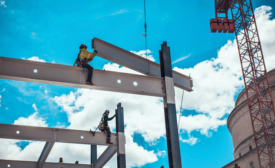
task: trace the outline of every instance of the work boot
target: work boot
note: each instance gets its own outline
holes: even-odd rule
[[[93,86],[94,84],[90,81],[86,81],[86,84]]]
[[[107,139],[107,144],[112,144],[114,143],[110,142],[110,139]]]

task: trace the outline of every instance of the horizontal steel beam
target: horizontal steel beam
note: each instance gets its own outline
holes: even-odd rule
[[[117,147],[115,146],[109,146],[101,155],[97,160],[92,166],[92,168],[101,168],[114,156],[117,151]]]
[[[106,136],[108,135],[103,132],[96,132],[94,137],[90,131],[73,130],[69,129],[52,128],[44,127],[23,126],[19,125],[0,124],[0,138],[15,139],[25,140],[42,141],[60,142],[67,143],[88,144],[97,145],[116,146],[117,144],[117,135],[114,133],[112,133],[111,138],[112,145],[106,143]]]
[[[25,161],[6,160],[0,160],[0,168],[37,168],[37,162]],[[44,168],[91,168],[91,165],[83,164],[74,164],[58,163],[54,163],[46,162],[43,167]]]
[[[156,63],[130,52],[97,38],[92,39],[92,48],[93,48],[98,51],[97,57],[98,56],[108,60],[116,63],[123,66],[127,67],[143,74],[154,76],[161,77],[160,69],[160,65]],[[190,92],[192,89],[193,85],[192,80],[191,78],[178,72],[174,71],[173,72],[173,77],[175,85],[175,86]]]
[[[43,164],[44,165],[47,158],[51,150],[55,143],[56,142],[46,142],[46,143],[40,156],[38,160],[38,168],[43,168]]]
[[[156,77],[151,77],[142,75],[138,75],[100,70],[94,70],[92,82],[96,85],[94,86],[86,85],[85,82],[87,78],[88,70],[87,72],[86,68],[83,74],[82,68],[41,62],[0,57],[0,78],[12,80],[40,83],[73,87],[93,89],[96,90],[101,90],[119,92],[135,94],[144,95],[163,97],[164,93],[162,85],[162,78]]]

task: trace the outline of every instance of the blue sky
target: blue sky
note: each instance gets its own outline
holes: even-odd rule
[[[180,143],[182,162],[182,167],[206,168],[219,167],[233,161],[233,148],[231,136],[226,125],[226,118],[233,108],[236,97],[243,87],[241,78],[237,49],[234,42],[235,34],[210,34],[209,20],[215,16],[214,9],[214,1],[201,0],[185,1],[176,0],[172,1],[161,0],[157,1],[147,0],[147,15],[148,47],[155,62],[159,63],[158,51],[163,41],[167,41],[171,49],[171,55],[174,69],[187,75],[191,74],[194,80],[194,92],[185,93],[180,130]],[[130,1],[122,0],[115,1],[107,0],[96,1],[88,0],[77,3],[73,1],[52,1],[48,0],[38,1],[0,0],[0,56],[21,59],[32,59],[59,64],[72,65],[79,51],[78,47],[81,43],[85,43],[91,52],[91,40],[96,37],[130,51],[134,51],[144,56],[145,45],[144,38],[144,12],[143,0],[134,0]],[[90,108],[85,103],[78,105],[81,97],[89,99],[90,103],[97,101],[89,95],[85,95],[87,91],[74,88],[5,80],[0,79],[0,123],[9,124],[23,123],[30,120],[41,126],[69,128],[79,128],[88,129],[94,126],[94,123],[81,125],[73,119],[85,114],[85,109]],[[162,125],[160,131],[150,127],[137,126],[134,121],[128,123],[130,144],[134,151],[138,146],[142,147],[142,152],[153,159],[147,159],[132,152],[128,152],[131,157],[127,163],[132,167],[153,167],[168,166],[166,142],[164,132],[163,111],[159,110],[159,116],[150,116],[153,123]],[[275,42],[266,37],[265,26],[274,26],[274,14],[275,2],[271,0],[252,0],[254,9],[259,8],[258,15],[258,25],[268,68],[272,66],[270,62],[274,57],[273,52],[269,51],[270,45],[275,46]],[[142,120],[148,115],[138,116],[140,113],[152,113],[149,109],[138,107],[147,105],[142,104],[135,106],[135,101],[142,103],[141,96],[134,97],[130,95],[88,91],[100,97],[100,93],[107,96],[98,99],[109,102],[108,108],[114,110],[119,99],[129,112],[129,118],[137,116]],[[97,57],[89,64],[98,69],[121,70],[131,73],[129,69],[118,66],[107,60]],[[27,142],[16,142],[16,146],[22,149],[17,152],[23,153],[31,143]],[[155,100],[159,99],[145,97],[146,100],[155,101],[151,106],[162,109],[162,105]],[[179,110],[181,90],[176,89],[177,110]],[[79,156],[80,162],[87,162],[87,156]],[[102,112],[91,111],[92,115],[100,117]],[[18,159],[26,158],[33,161],[37,158],[18,156]],[[63,99],[74,98],[68,105]],[[119,97],[123,97],[140,99],[130,101]],[[115,161],[106,165],[114,167]],[[0,154],[1,159],[5,158],[5,153]],[[48,160],[53,161],[54,155]],[[260,9],[262,5],[269,6]],[[75,162],[70,160],[64,162]]]

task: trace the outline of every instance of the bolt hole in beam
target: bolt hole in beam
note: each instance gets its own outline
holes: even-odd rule
[[[10,164],[8,164],[7,167],[10,167]]]
[[[38,73],[38,70],[36,69],[33,70],[34,73]]]
[[[138,83],[134,81],[133,84],[135,86],[139,85],[138,84]]]
[[[20,131],[16,131],[16,134],[20,134]]]
[[[119,79],[118,78],[117,83],[121,83],[121,80]]]
[[[84,139],[84,136],[80,136],[81,139]]]

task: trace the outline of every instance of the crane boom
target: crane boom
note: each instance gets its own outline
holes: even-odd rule
[[[275,133],[275,118],[274,105],[264,59],[260,40],[255,17],[251,0],[215,0],[216,19],[218,18],[218,14],[226,12],[226,17],[222,18],[224,20],[228,19],[227,12],[230,7],[234,26],[234,30],[236,38],[242,70],[248,104],[253,131],[257,152],[259,164],[260,168],[275,168],[275,147],[274,143]],[[215,23],[212,18],[211,32],[216,27]],[[231,4],[228,9],[227,4]]]

